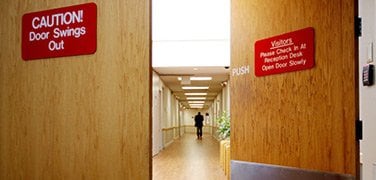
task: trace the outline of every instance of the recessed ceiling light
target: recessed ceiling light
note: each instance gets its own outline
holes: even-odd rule
[[[197,71],[199,69],[197,68],[193,68],[194,71]]]
[[[205,104],[203,103],[196,103],[198,104],[193,103],[189,103],[190,106],[193,106],[191,105],[196,106],[194,105],[199,106],[203,106]]]
[[[212,80],[212,77],[190,77],[190,80],[195,81],[207,81]]]
[[[208,81],[212,80],[212,77],[190,77],[189,79],[192,81]],[[177,78],[180,82],[182,79],[182,77],[177,77]]]
[[[189,108],[194,108],[201,109],[204,107],[202,106],[192,106]]]
[[[185,93],[186,96],[205,96],[208,94],[206,93]]]
[[[205,103],[205,101],[188,101],[189,104],[201,104]]]
[[[189,90],[206,89],[210,89],[209,88],[208,86],[183,86],[182,89]]]
[[[187,100],[204,100],[207,98],[205,97],[187,97]]]
[[[204,104],[188,104],[192,107],[193,106],[204,106]]]

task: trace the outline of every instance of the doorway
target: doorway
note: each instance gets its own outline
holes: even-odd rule
[[[161,132],[162,142],[161,152],[153,151],[153,156],[157,158],[162,155],[177,144],[187,144],[181,140],[185,140],[188,136],[193,138],[195,145],[204,148],[212,149],[209,145],[213,143],[219,143],[219,138],[216,132],[218,127],[216,123],[207,123],[203,128],[204,137],[202,141],[196,141],[195,137],[196,129],[194,125],[194,116],[199,112],[207,117],[207,121],[214,121],[216,116],[214,110],[219,113],[217,102],[221,102],[220,107],[229,107],[229,101],[230,100],[222,101],[224,94],[229,95],[228,85],[229,81],[230,51],[230,0],[152,0],[152,27],[153,31],[152,44],[153,87],[164,89],[162,92],[162,110],[160,116],[160,122],[153,118],[153,136],[156,136],[156,132]],[[179,158],[194,153],[195,148],[192,149],[186,148],[186,152],[175,158]],[[158,148],[157,144],[153,144],[153,150]],[[158,115],[153,112],[153,117]],[[153,110],[159,110],[153,106]],[[211,155],[217,154],[214,151]],[[217,164],[220,170],[220,163]],[[153,96],[153,100],[158,100]],[[219,151],[219,146],[215,151]],[[193,169],[187,169],[188,172]],[[160,124],[159,130],[157,125]],[[228,103],[224,105],[221,103]]]

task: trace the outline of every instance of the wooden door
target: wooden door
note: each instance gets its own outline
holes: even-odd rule
[[[357,1],[345,0],[310,0],[298,1],[276,0],[239,0],[232,1],[231,50],[231,66],[233,70],[242,66],[249,67],[249,72],[235,73],[231,77],[231,159],[252,162],[286,166],[312,170],[325,171],[356,176],[358,164],[358,144],[356,140],[355,121],[358,117],[357,72],[357,39],[354,32],[354,18],[357,14]],[[256,77],[254,68],[255,60],[255,42],[258,40],[301,29],[312,26],[315,34],[314,41],[314,51],[315,66],[310,69],[272,75]]]
[[[0,143],[0,179],[105,179],[120,180],[129,179],[146,180],[151,178],[151,99],[151,57],[150,53],[151,43],[150,12],[151,0],[115,0],[111,1],[89,0],[68,1],[64,0],[46,0],[42,1],[20,0],[1,0],[0,5]],[[94,54],[35,60],[26,62],[22,60],[21,50],[22,16],[27,13],[40,11],[86,3],[93,2],[97,4],[97,50]],[[66,42],[65,47],[75,46]],[[52,31],[48,34],[53,35]]]

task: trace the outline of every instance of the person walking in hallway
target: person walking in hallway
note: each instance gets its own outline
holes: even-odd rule
[[[202,139],[202,133],[203,121],[204,119],[200,112],[198,112],[198,113],[195,117],[195,126],[197,129],[197,139]]]

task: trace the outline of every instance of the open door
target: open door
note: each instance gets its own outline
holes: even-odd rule
[[[357,1],[345,0],[314,0],[296,1],[274,0],[238,0],[232,1],[231,54],[231,66],[232,70],[231,81],[231,159],[265,165],[279,165],[276,167],[291,167],[304,170],[345,174],[349,177],[356,178],[358,174],[358,144],[355,126],[358,114],[357,38],[355,34],[354,20],[357,15]],[[270,75],[255,76],[255,43],[260,40],[274,37],[310,27],[314,31],[313,44],[313,67],[289,72],[280,72]],[[296,34],[288,34],[294,38]],[[290,58],[290,54],[285,52]],[[273,61],[283,61],[275,59]]]

